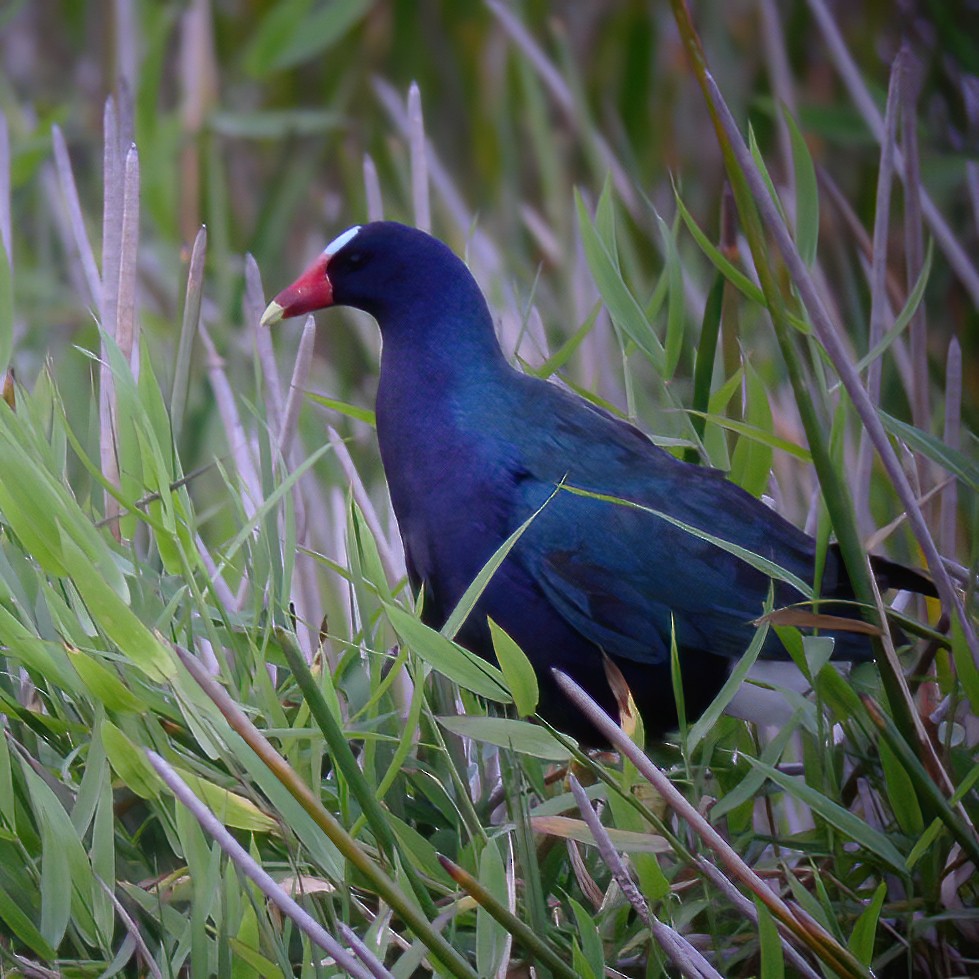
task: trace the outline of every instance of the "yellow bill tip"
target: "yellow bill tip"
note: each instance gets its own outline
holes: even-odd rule
[[[260,320],[260,326],[267,327],[273,325],[282,319],[285,308],[273,300],[265,310]]]

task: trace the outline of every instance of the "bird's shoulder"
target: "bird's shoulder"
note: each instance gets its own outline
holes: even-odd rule
[[[724,474],[708,467],[688,466],[651,441],[647,435],[631,423],[553,383],[520,374],[514,380],[506,397],[500,399],[496,416],[501,422],[496,432],[508,462],[528,477],[550,484],[565,482],[593,492],[621,493],[631,498],[653,498],[671,493],[677,481],[702,486],[708,494],[725,484]]]

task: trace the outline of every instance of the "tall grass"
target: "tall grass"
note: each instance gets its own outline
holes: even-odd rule
[[[818,0],[694,10],[620,2],[606,5],[324,3],[145,5],[13,4],[1,14],[0,367],[9,364],[0,420],[0,971],[14,975],[522,975],[531,963],[539,975],[970,975],[979,956],[976,575],[979,568],[976,351],[978,168],[968,154],[976,43],[968,32],[871,4],[860,22]],[[701,719],[643,753],[641,725],[610,726],[618,754],[595,756],[527,718],[537,698],[523,654],[498,633],[499,668],[474,659],[452,641],[490,566],[440,634],[418,620],[372,435],[378,339],[373,322],[349,312],[268,333],[257,326],[266,298],[342,227],[381,215],[429,227],[464,255],[490,298],[508,357],[636,421],[673,452],[717,466],[823,541],[837,537],[875,637],[877,660],[843,678],[783,612],[762,623],[743,667],[775,628],[814,689],[807,698],[787,691],[787,721],[762,731],[722,713],[730,688]],[[867,573],[868,549],[929,568],[942,601],[888,608]],[[916,646],[897,651],[877,623],[897,619]],[[568,683],[569,709],[595,709]]]

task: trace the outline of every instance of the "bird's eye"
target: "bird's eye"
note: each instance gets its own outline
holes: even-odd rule
[[[364,253],[359,251],[355,251],[344,257],[347,264],[352,267],[357,267],[363,264],[365,257]]]

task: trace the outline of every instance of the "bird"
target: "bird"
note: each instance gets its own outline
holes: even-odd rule
[[[262,316],[263,325],[333,306],[355,307],[375,317],[381,332],[380,372],[376,400],[376,436],[413,591],[423,592],[422,621],[439,630],[485,564],[519,527],[528,524],[487,584],[456,636],[458,643],[489,661],[494,659],[489,619],[514,639],[532,664],[538,679],[540,717],[583,744],[599,747],[606,743],[586,717],[571,707],[554,680],[554,668],[572,677],[615,721],[620,718],[621,695],[604,664],[615,664],[638,709],[648,738],[663,738],[679,724],[671,661],[673,642],[681,669],[684,717],[693,721],[709,706],[751,642],[768,600],[778,607],[802,601],[805,593],[741,556],[746,550],[813,585],[817,541],[715,469],[678,459],[634,426],[555,383],[529,375],[509,364],[498,342],[489,305],[465,263],[444,243],[423,231],[388,220],[353,226],[335,238],[292,284],[278,294]],[[819,588],[820,600],[853,601],[854,595],[839,549],[829,546]],[[879,585],[935,594],[924,574],[874,555],[871,565]],[[867,635],[835,631],[834,659],[854,661],[872,659]],[[788,660],[788,654],[772,629],[760,650],[761,659]],[[850,604],[838,614],[856,618],[860,613]]]

